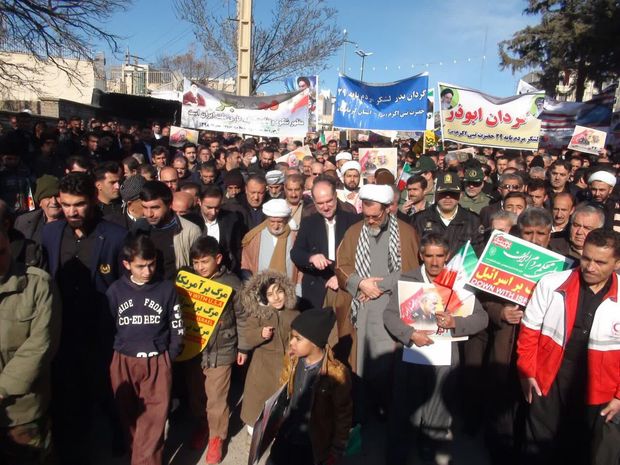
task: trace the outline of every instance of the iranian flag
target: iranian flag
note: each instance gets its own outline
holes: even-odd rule
[[[317,146],[319,149],[326,145],[326,140],[325,133],[323,132],[321,132],[319,140],[317,144]]]
[[[398,189],[401,191],[405,189],[407,181],[411,176],[411,171],[412,169],[409,163],[405,163],[403,167],[403,169],[398,180],[397,185]]]
[[[445,308],[449,311],[454,311],[462,305],[462,300],[469,298],[474,294],[463,288],[469,280],[475,269],[478,259],[469,240],[467,243],[461,247],[448,263],[439,275],[435,278],[434,282],[442,295],[444,302],[448,302]]]

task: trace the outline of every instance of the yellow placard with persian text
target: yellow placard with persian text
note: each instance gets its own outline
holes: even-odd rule
[[[183,351],[176,361],[183,361],[191,359],[202,352],[205,348],[233,291],[231,287],[199,276],[187,271],[180,271],[176,278],[176,286],[185,327],[184,342],[184,347]]]

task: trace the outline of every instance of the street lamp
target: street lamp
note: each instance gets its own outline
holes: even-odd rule
[[[343,38],[343,48],[342,69],[342,74],[345,75],[346,73],[346,48],[347,44],[351,44],[356,46],[357,49],[357,43],[349,40],[347,40],[347,31],[345,28],[343,31],[344,40]]]
[[[360,81],[363,81],[364,66],[365,62],[365,58],[372,55],[374,53],[372,52],[364,52],[363,50],[359,49],[355,51],[356,54],[361,57],[362,61],[361,62],[361,70]]]

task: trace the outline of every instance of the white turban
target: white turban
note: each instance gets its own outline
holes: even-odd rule
[[[346,173],[346,171],[351,170],[355,170],[359,172],[357,173],[361,173],[361,165],[356,161],[346,161],[348,162],[344,163],[340,170],[342,174]]]
[[[291,216],[291,210],[287,203],[285,199],[273,199],[263,204],[262,209],[263,213],[268,217],[285,218]]]
[[[597,171],[590,176],[588,180],[588,184],[590,184],[594,181],[600,181],[605,183],[611,186],[612,188],[615,187],[617,180],[613,174],[606,171]]]
[[[284,184],[285,178],[283,173],[279,170],[272,170],[268,172],[267,172],[265,177],[267,182],[267,185],[275,185]]]
[[[394,192],[392,186],[386,185],[366,184],[361,187],[359,191],[359,198],[362,200],[366,200],[378,202],[385,205],[388,205],[392,203],[394,198]]]
[[[345,160],[350,161],[352,160],[352,154],[348,152],[341,152],[336,155],[335,161],[337,162],[341,160]]]

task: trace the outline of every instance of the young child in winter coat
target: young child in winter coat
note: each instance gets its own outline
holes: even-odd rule
[[[332,308],[306,310],[294,319],[291,325],[291,338],[289,344],[291,357],[286,357],[283,371],[280,378],[280,385],[286,384],[289,401],[285,419],[280,428],[271,450],[271,454],[267,463],[271,465],[312,465],[319,464],[333,465],[339,462],[345,450],[348,440],[352,417],[351,378],[348,369],[336,359],[327,343],[330,332],[334,325],[336,318]]]
[[[154,279],[156,264],[157,250],[151,239],[143,235],[129,237],[123,250],[123,266],[130,272],[111,285],[106,293],[116,327],[113,356],[110,368],[111,381],[122,424],[129,437],[132,465],[142,464],[161,465],[164,442],[164,430],[169,408],[172,379],[172,362],[182,351],[184,329],[176,291],[173,282]]]
[[[272,271],[264,271],[253,276],[244,286],[241,298],[243,306],[247,314],[245,333],[245,342],[254,350],[246,378],[241,413],[241,418],[247,426],[250,434],[266,400],[280,388],[279,376],[283,366],[284,355],[287,353],[291,321],[300,313],[295,309],[297,301],[294,283],[283,274]]]
[[[217,240],[209,236],[203,236],[194,242],[190,250],[193,271],[200,276],[231,287],[233,291],[203,352],[201,365],[205,379],[206,407],[207,423],[199,431],[203,437],[208,433],[209,438],[206,459],[207,465],[212,465],[221,462],[223,445],[228,436],[229,414],[228,396],[231,380],[232,364],[244,365],[249,348],[243,339],[246,316],[239,299],[239,292],[242,286],[240,279],[222,264],[223,257]],[[202,442],[202,449],[206,441],[194,439],[191,443]]]

